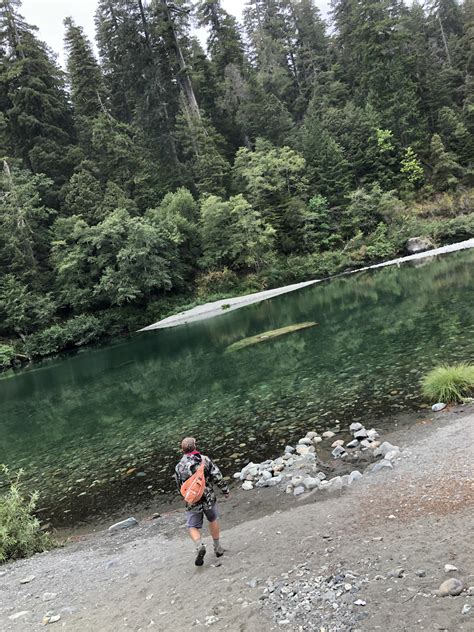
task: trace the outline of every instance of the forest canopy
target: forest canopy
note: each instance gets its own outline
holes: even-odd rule
[[[2,157],[0,201],[0,366],[9,366],[15,358],[45,355],[135,328],[203,297],[257,289],[334,272],[402,252],[407,237],[423,234],[440,243],[474,235],[472,176],[474,111],[474,2],[451,0],[405,3],[399,0],[332,0],[329,19],[324,21],[313,0],[248,0],[242,25],[224,9],[220,0],[98,0],[95,17],[97,58],[84,30],[69,17],[64,21],[66,72],[59,67],[53,53],[21,15],[21,0],[0,0],[0,150]],[[195,34],[201,26],[208,33],[205,48]]]

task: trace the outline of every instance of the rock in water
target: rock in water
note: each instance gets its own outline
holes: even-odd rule
[[[415,254],[429,250],[434,248],[434,244],[429,238],[420,236],[421,237],[414,237],[407,240],[406,247],[408,254]]]
[[[359,442],[358,439],[355,439],[350,442],[346,444],[346,447],[351,449],[356,448],[359,446]]]
[[[446,408],[447,404],[442,402],[441,402],[434,404],[432,407],[432,411],[435,412],[439,412]]]
[[[334,458],[341,458],[348,453],[340,446],[338,446],[334,448],[331,453]]]
[[[121,530],[137,526],[138,522],[134,517],[130,517],[127,519],[119,522],[112,525],[108,528],[108,531],[112,533]]]
[[[464,588],[464,585],[462,581],[456,578],[452,578],[443,582],[440,586],[438,590],[438,597],[453,596],[460,595]]]

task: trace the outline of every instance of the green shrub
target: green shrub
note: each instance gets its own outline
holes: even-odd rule
[[[239,284],[239,279],[235,272],[226,267],[220,270],[210,271],[199,276],[196,282],[196,292],[198,297],[205,298],[216,293],[223,293],[235,290]]]
[[[12,346],[4,344],[0,344],[0,369],[5,369],[11,366],[15,358],[15,352]]]
[[[440,366],[430,371],[422,380],[422,390],[424,395],[429,399],[447,403],[461,402],[463,398],[474,396],[474,365],[466,363],[460,363],[458,364]]]
[[[33,515],[38,498],[37,491],[28,497],[23,493],[20,480],[22,473],[21,469],[15,478],[10,478],[9,471],[5,466],[1,466],[1,470],[9,480],[9,488],[7,492],[0,496],[0,563],[5,561],[29,556],[35,553],[44,551],[54,546],[50,535],[41,531],[40,524],[37,518]]]
[[[26,342],[25,347],[29,355],[33,356],[44,356],[56,353],[62,350],[89,344],[99,339],[104,334],[104,326],[98,317],[92,315],[82,314],[63,322],[55,324],[48,328],[34,334],[29,337]]]

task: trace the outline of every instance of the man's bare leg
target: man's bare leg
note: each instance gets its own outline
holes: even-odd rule
[[[214,546],[214,550],[217,557],[224,555],[224,550],[220,544],[219,537],[220,539],[220,530],[219,523],[218,519],[217,519],[209,523],[209,530],[211,535],[213,539]]]
[[[206,548],[204,544],[201,539],[201,534],[200,529],[193,527],[189,527],[189,534],[191,538],[195,544],[197,553],[195,560],[195,566],[202,566],[204,561],[204,557],[206,553]]]

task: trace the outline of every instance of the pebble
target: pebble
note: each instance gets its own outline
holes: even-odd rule
[[[360,606],[364,606],[366,605],[366,601],[361,599],[356,599],[358,600],[354,601],[354,605]]]
[[[323,438],[318,436],[313,438],[313,444],[315,444],[315,445],[322,442]]]
[[[348,481],[348,485],[351,485],[356,481],[362,478],[363,476],[359,471],[355,470],[350,473]]]
[[[468,614],[471,610],[472,609],[471,605],[467,604],[464,604],[464,605],[461,612],[464,615]]]
[[[458,571],[458,568],[453,565],[449,564],[445,564],[444,569],[444,570],[446,573]]]
[[[340,439],[339,439],[335,441],[331,444],[332,449],[333,448],[335,448],[339,446],[343,446],[344,444],[344,440]]]
[[[301,438],[298,443],[300,445],[304,445],[311,446],[312,444],[312,439],[307,437],[303,437],[305,438]]]
[[[50,615],[52,616],[47,615],[44,617],[42,621],[43,625],[46,625],[51,624],[57,622],[61,619],[61,615],[59,614],[57,615]]]
[[[355,432],[353,436],[354,436],[355,439],[363,440],[361,439],[367,439],[369,435],[365,429],[366,428],[361,428],[361,429]]]
[[[393,468],[392,462],[388,460],[384,459],[373,465],[371,471],[372,473],[376,473],[386,468],[391,469]]]
[[[419,569],[415,571],[415,574],[419,577],[425,577],[426,575],[426,571],[422,569]]]
[[[285,453],[289,454],[293,454],[295,452],[295,448],[289,445],[288,444],[285,448]]]
[[[243,490],[248,491],[253,489],[253,484],[251,481],[247,480],[243,482],[242,487]]]
[[[387,577],[390,578],[401,578],[404,576],[405,570],[401,567],[394,570],[392,570],[387,573]]]
[[[440,403],[435,403],[431,408],[433,412],[439,412],[446,408],[447,404],[442,402],[438,402]]]
[[[331,431],[326,431],[322,433],[322,436],[325,438],[330,438],[334,437],[336,433],[335,433]]]
[[[438,597],[453,596],[457,596],[463,591],[464,585],[462,581],[456,578],[452,578],[443,582],[440,586],[438,590]]]
[[[28,614],[30,612],[28,611],[21,611],[19,612],[18,612],[9,616],[8,618],[13,621],[18,619]]]
[[[45,592],[42,597],[42,599],[44,602],[49,601],[57,597],[57,593],[47,592]]]
[[[346,447],[351,449],[356,448],[359,446],[359,442],[358,439],[355,439],[350,442],[346,444]]]
[[[311,440],[314,440],[314,438],[318,437],[318,433],[313,431],[309,431],[308,433],[307,431],[306,438],[307,438]]]
[[[219,619],[218,617],[214,615],[209,615],[211,616],[206,616],[205,619],[204,625],[207,626],[213,625],[219,621]]]
[[[35,579],[35,575],[30,575],[20,580],[20,584],[25,584],[29,583]]]

